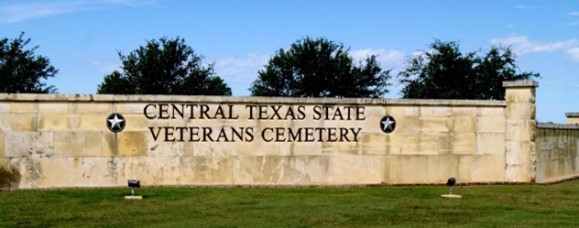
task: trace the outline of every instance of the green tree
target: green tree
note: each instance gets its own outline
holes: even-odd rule
[[[53,77],[59,71],[51,65],[49,59],[43,56],[35,55],[34,52],[39,46],[36,46],[26,50],[26,47],[31,42],[30,38],[25,39],[22,32],[18,38],[11,40],[5,38],[0,40],[0,92],[5,93],[54,93],[57,91],[53,85],[47,86],[44,80]]]
[[[115,71],[104,77],[104,81],[98,86],[97,93],[102,94],[172,94],[195,95],[231,95],[231,90],[221,78],[215,75],[212,63],[204,67],[202,60],[203,58],[195,53],[192,48],[186,45],[184,39],[180,38],[170,39],[162,38],[158,40],[148,41],[146,45],[142,46],[125,56],[119,52],[118,55],[122,62],[122,72]]]
[[[477,99],[500,100],[504,99],[504,90],[502,86],[502,81],[519,80],[525,80],[539,77],[538,73],[527,72],[517,73],[518,69],[514,54],[509,48],[499,47],[493,47],[481,58],[476,52],[460,53],[458,42],[443,42],[438,40],[430,45],[431,51],[427,51],[410,59],[405,69],[399,73],[400,81],[404,86],[402,90],[403,98],[448,99]]]
[[[292,44],[289,50],[280,49],[269,61],[265,68],[259,71],[258,79],[254,81],[250,89],[252,96],[279,96],[302,97],[379,97],[387,93],[388,79],[390,78],[389,71],[382,70],[374,55],[367,57],[364,62],[355,63],[342,44],[333,42],[323,38],[313,39],[308,37]]]

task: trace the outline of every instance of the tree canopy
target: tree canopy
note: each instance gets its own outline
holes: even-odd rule
[[[212,63],[204,65],[202,61],[203,57],[196,54],[191,47],[187,46],[183,38],[178,38],[172,39],[162,38],[161,39],[148,41],[146,45],[138,48],[127,55],[123,55],[120,51],[118,54],[122,62],[122,72],[115,71],[110,74],[105,76],[103,81],[98,87],[97,93],[102,94],[172,94],[195,95],[231,95],[231,90],[221,78],[215,75]]]
[[[52,93],[56,92],[56,87],[47,85],[44,81],[50,77],[54,77],[58,70],[51,65],[47,57],[33,54],[38,47],[37,45],[27,50],[26,46],[30,44],[30,38],[24,39],[24,33],[21,33],[18,38],[10,40],[7,38],[0,39],[0,92],[5,93]]]
[[[324,38],[311,39],[307,37],[292,44],[289,50],[280,49],[269,61],[265,68],[258,72],[258,79],[254,81],[250,89],[252,95],[259,96],[319,97],[379,97],[388,92],[387,88],[390,70],[383,71],[374,55],[367,57],[363,62],[355,63],[354,59],[348,54],[348,49],[344,48],[343,44],[330,41]]]
[[[514,54],[509,48],[493,46],[487,53],[480,57],[477,52],[460,53],[458,42],[443,42],[438,40],[430,45],[430,50],[425,52],[410,59],[405,69],[399,73],[400,81],[404,86],[402,90],[404,98],[450,99],[477,99],[500,100],[504,99],[504,90],[501,85],[503,81],[532,79],[540,75],[536,73],[528,72],[519,73]]]

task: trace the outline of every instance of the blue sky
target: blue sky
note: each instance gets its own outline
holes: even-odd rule
[[[565,112],[579,112],[579,1],[445,1],[390,0],[328,1],[315,0],[269,1],[248,0],[240,1],[114,0],[72,0],[38,1],[4,0],[0,3],[0,38],[16,38],[22,32],[38,47],[35,54],[47,56],[60,72],[47,83],[55,85],[60,93],[95,93],[104,76],[119,68],[118,51],[127,54],[152,39],[182,37],[208,63],[214,63],[216,72],[232,87],[233,94],[240,96],[249,95],[248,88],[257,77],[257,72],[278,49],[287,48],[295,41],[307,36],[320,37],[343,43],[354,57],[363,58],[370,54],[377,54],[383,67],[395,73],[404,67],[407,59],[419,51],[424,50],[436,39],[459,42],[462,51],[488,50],[492,45],[511,46],[516,53],[519,67],[523,71],[533,71],[541,74],[537,96],[537,117],[540,122],[565,123]],[[400,86],[395,82],[386,98],[400,98]]]

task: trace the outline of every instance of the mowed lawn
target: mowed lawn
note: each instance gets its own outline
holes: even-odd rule
[[[144,200],[126,200],[122,197],[130,192],[128,188],[39,190],[0,191],[0,227],[27,226],[67,226],[71,227],[108,226],[126,227],[135,226],[158,227],[288,227],[310,227],[417,226],[442,227],[448,226],[523,227],[579,227],[579,179],[555,185],[503,185],[457,186],[454,193],[463,195],[463,199],[446,199],[439,196],[448,192],[447,186],[382,186],[360,187],[318,187],[248,188],[234,187],[228,188],[200,187],[192,188],[148,187],[137,189],[137,193],[144,196]]]

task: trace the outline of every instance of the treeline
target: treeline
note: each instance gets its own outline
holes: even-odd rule
[[[262,69],[257,72],[257,76],[249,89],[252,96],[323,97],[359,97],[376,98],[384,96],[387,92],[392,80],[396,80],[403,85],[402,94],[404,98],[455,99],[505,99],[501,81],[530,79],[539,77],[539,73],[527,72],[520,72],[516,64],[516,58],[510,47],[492,46],[488,52],[474,51],[463,53],[459,50],[459,42],[436,40],[418,55],[409,57],[403,69],[396,75],[396,79],[392,78],[391,69],[382,69],[376,55],[371,55],[360,61],[356,61],[342,43],[322,38],[314,38],[306,37],[291,44],[288,49],[279,48]],[[204,63],[203,57],[188,46],[183,38],[164,38],[154,39],[127,54],[117,53],[122,63],[121,69],[104,76],[103,81],[97,88],[98,94],[168,94],[191,95],[232,95],[231,89],[215,71],[213,65]],[[31,40],[22,33],[15,39],[4,38],[0,40],[0,93],[57,93],[57,88],[44,82],[49,78],[55,77],[58,71],[50,62],[47,57],[33,54],[38,46],[29,47]]]

